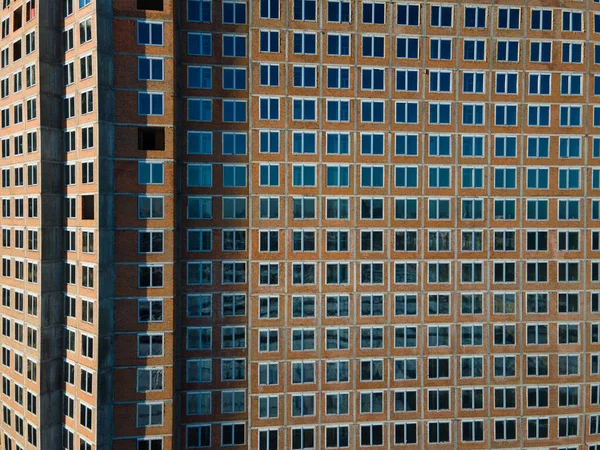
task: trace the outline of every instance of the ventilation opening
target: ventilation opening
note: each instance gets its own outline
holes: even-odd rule
[[[165,140],[164,129],[159,127],[139,127],[138,130],[138,148],[141,150],[165,150]]]

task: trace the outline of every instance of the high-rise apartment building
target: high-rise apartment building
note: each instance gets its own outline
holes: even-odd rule
[[[0,0],[1,356],[1,450],[179,450],[205,448],[260,449],[505,449],[600,450],[600,2],[594,0],[416,1],[315,0]]]

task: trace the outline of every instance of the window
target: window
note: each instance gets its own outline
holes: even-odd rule
[[[361,154],[366,155],[384,155],[384,135],[382,134],[361,133],[360,137],[361,149]],[[345,138],[348,139],[349,135],[344,135]],[[329,134],[328,136],[336,136]]]
[[[494,200],[494,220],[514,220],[516,217],[516,205],[515,200]]]
[[[376,36],[362,36],[362,57],[372,57],[383,58],[385,51],[385,41],[384,37]]]
[[[431,60],[452,60],[452,39],[446,39],[430,38],[430,51],[429,56]]]
[[[80,45],[85,43],[91,41],[92,37],[92,19],[90,18],[83,21],[79,23]],[[140,30],[140,25],[142,25],[142,22],[138,22],[138,43],[141,45],[162,45],[162,24],[152,24],[153,25],[160,25],[160,44],[155,44],[153,37],[149,39],[151,41],[147,43],[143,40],[145,36],[143,31]],[[152,25],[150,24],[145,22],[145,25]],[[151,31],[154,33],[154,30]]]
[[[385,24],[385,3],[377,2],[364,2],[362,8],[362,23],[367,24]]]
[[[527,200],[527,220],[548,220],[548,200]]]
[[[560,105],[560,127],[581,126],[581,106],[564,106]]]
[[[294,87],[307,88],[316,88],[316,67],[308,66],[294,66],[293,71],[293,77]]]
[[[420,21],[419,19],[420,15],[420,5],[405,5],[397,4],[397,25],[404,26],[418,26]]]
[[[463,55],[464,61],[485,61],[486,55],[486,41],[484,40],[464,39]]]
[[[163,46],[163,23],[151,22],[138,21],[137,25],[138,37],[138,45],[150,45]],[[91,19],[89,19],[90,32],[91,34]]]
[[[326,183],[328,187],[345,187],[349,186],[349,166],[338,166],[328,165],[326,169]],[[300,168],[305,166],[294,166]]]
[[[311,99],[293,99],[292,103],[293,107],[293,121],[312,121],[316,120],[316,101]],[[347,107],[349,102],[341,102],[346,104]]]
[[[138,114],[144,116],[159,115],[163,115],[164,111],[164,94],[162,93],[138,92]],[[82,107],[83,109],[84,98],[82,93]],[[90,90],[89,94],[92,99],[92,93]]]
[[[417,199],[412,199],[396,199],[394,203],[395,205],[395,218],[401,220],[412,220],[417,219]],[[434,200],[434,208],[436,208],[437,204]]]
[[[383,123],[384,119],[385,103],[382,101],[373,101],[361,100],[361,122],[366,123]]]
[[[137,427],[142,427],[159,426],[163,424],[163,403],[143,403],[137,405]]]
[[[350,35],[344,35],[331,33],[327,33],[327,52],[328,56],[350,56]]]
[[[338,383],[347,382],[349,378],[349,361],[335,361],[331,362],[326,362],[326,383]]]
[[[463,157],[483,157],[484,151],[484,140],[482,136],[464,136],[463,134],[461,148]]]
[[[558,437],[564,437],[577,436],[579,433],[579,417],[558,417]]]
[[[552,43],[548,42],[532,41],[530,44],[530,61],[538,63],[546,63],[551,62],[552,56]],[[550,76],[545,74],[544,75],[544,84],[549,86],[550,80]],[[548,95],[547,89],[544,89],[538,93]],[[531,80],[531,74],[530,77]]]
[[[568,75],[561,75],[561,95],[581,95],[582,89],[582,76],[575,74],[570,74]]]
[[[567,11],[563,11],[562,16],[562,30],[569,32],[582,32],[582,12]]]
[[[485,90],[485,73],[481,72],[463,72],[463,80],[462,87],[463,93],[477,93],[482,94]]]
[[[326,251],[331,252],[339,252],[348,251],[349,246],[348,231],[326,231]],[[315,233],[306,231],[293,232],[293,240],[294,250],[315,251]],[[299,238],[303,238],[301,242]]]
[[[429,389],[427,392],[428,401],[427,402],[427,409],[430,411],[435,411],[450,410],[450,391],[443,389]]]
[[[163,274],[164,268],[161,266],[139,266],[138,271],[138,283],[140,287],[147,288],[159,288],[163,286]]]
[[[163,334],[138,334],[138,358],[145,358],[155,356],[162,356],[163,352]]]
[[[298,263],[292,265],[292,284],[315,284],[315,263]]]
[[[317,40],[315,33],[294,33],[293,37],[294,41],[294,54],[299,54],[312,55],[316,54],[316,50]],[[299,1],[311,1],[309,0],[296,0]],[[312,3],[314,4],[314,0]]]
[[[397,348],[416,348],[417,344],[417,326],[398,326],[395,328],[394,341],[394,346]]]
[[[383,446],[383,425],[372,424],[368,425],[360,425],[360,446]]]
[[[384,216],[383,211],[383,198],[362,198],[360,205],[360,218],[363,219],[378,220],[382,220]]]
[[[549,168],[527,168],[527,189],[548,189],[548,182]]]
[[[204,22],[211,23],[211,7],[212,5],[210,0],[187,0],[187,20],[191,22]]]
[[[518,73],[502,72],[496,72],[496,94],[517,94],[518,88]]]
[[[451,187],[451,168],[446,167],[433,166],[435,167],[429,167],[428,180],[428,184],[430,188],[447,188]]]
[[[328,15],[327,13],[328,22],[343,23],[350,23],[350,17],[351,3],[346,0],[330,0],[326,3],[328,3]]]
[[[369,166],[363,165],[361,168],[361,187],[384,187],[384,166]]]
[[[326,299],[326,307],[327,317],[348,317],[348,296],[344,295],[329,295]]]
[[[419,85],[419,70],[403,69],[396,69],[396,90],[402,92],[417,92]]]
[[[223,1],[223,9],[222,20],[223,24],[246,24],[246,3],[241,2],[237,1]]]
[[[497,61],[502,62],[517,62],[519,59],[519,41],[497,40]]]
[[[486,15],[487,11],[485,7],[466,7],[465,9],[464,28],[486,28]]]
[[[580,189],[580,168],[571,169],[559,168],[559,189]]]
[[[429,199],[428,204],[428,215],[429,219],[434,220],[446,220],[450,218],[450,200],[446,199]]]
[[[419,120],[418,109],[418,102],[396,102],[396,110],[395,119],[396,123],[411,124],[417,124]]]
[[[540,9],[536,8],[532,9],[531,16],[531,30],[541,30],[548,31],[552,29],[552,9]]]
[[[429,103],[429,123],[432,124],[447,125],[451,123],[451,105],[443,103]]]
[[[559,158],[581,158],[581,139],[577,137],[559,137]]]
[[[517,105],[495,105],[495,125],[500,126],[517,126]]]
[[[428,283],[450,283],[450,263],[442,262],[435,262],[437,263],[430,262],[428,265]]]
[[[279,31],[260,31],[260,52],[273,53],[279,53]],[[232,52],[233,54],[236,52]]]
[[[279,65],[275,64],[260,64],[260,86],[279,86]]]
[[[498,29],[520,29],[520,8],[498,8]]]
[[[223,57],[229,57],[246,58],[246,36],[236,35],[223,35],[222,40],[222,53]],[[274,46],[279,44],[277,32],[266,32],[265,39],[263,45],[263,35],[261,31],[261,52],[264,44],[269,48],[271,44]],[[268,39],[272,37],[273,38],[272,42]],[[207,44],[204,41],[203,44]],[[203,48],[202,52],[204,52]]]
[[[316,21],[316,0],[293,0],[293,20]]]
[[[558,200],[558,220],[579,220],[579,200]]]
[[[582,44],[574,43],[562,43],[562,63],[574,63],[578,64],[582,63]]]
[[[453,13],[453,8],[450,6],[431,6],[430,15],[430,25],[433,27],[452,27]]]
[[[260,17],[267,19],[275,19],[279,18],[279,0],[260,0]]]
[[[558,344],[575,344],[579,343],[579,324],[558,324]]]
[[[535,324],[533,325],[527,325],[527,345],[548,345],[548,324]]]
[[[429,91],[431,92],[450,93],[452,90],[452,72],[448,71],[429,71]]]
[[[494,168],[494,187],[498,189],[516,189],[516,168]]]
[[[199,33],[187,32],[188,39],[187,50],[188,55],[207,56],[212,56],[212,35],[208,33]]]
[[[397,37],[396,40],[396,57],[402,59],[419,59],[419,38]]]
[[[428,442],[432,444],[436,444],[441,443],[450,442],[450,422],[432,422],[434,421],[428,423]]]
[[[548,262],[526,262],[526,280],[529,282],[548,282]]]
[[[292,317],[297,318],[315,317],[315,296],[294,296],[292,299]]]
[[[293,208],[292,209],[294,219],[314,219],[316,213],[315,198],[307,197],[301,198],[292,198],[292,204]]]
[[[451,137],[446,135],[437,135],[429,134],[429,156],[451,156]]]

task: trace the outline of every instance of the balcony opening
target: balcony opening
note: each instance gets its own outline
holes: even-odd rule
[[[138,146],[139,150],[165,150],[165,139],[164,128],[156,127],[138,127]]]
[[[137,9],[142,10],[147,10],[162,11],[163,9],[163,0],[137,0]]]

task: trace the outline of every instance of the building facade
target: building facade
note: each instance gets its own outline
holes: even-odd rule
[[[4,450],[158,450],[211,448],[302,449],[351,448],[600,450],[600,3],[594,0],[476,2],[399,0],[0,0],[0,154],[2,335],[0,447]]]

